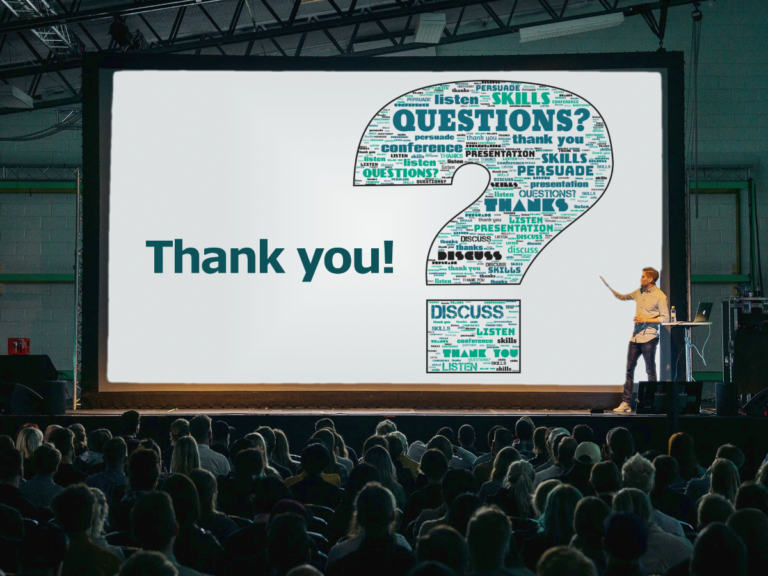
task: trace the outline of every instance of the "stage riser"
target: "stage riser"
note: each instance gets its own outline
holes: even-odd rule
[[[497,424],[513,428],[520,415],[502,415],[490,413],[444,414],[427,413],[407,414],[375,413],[345,415],[330,412],[304,413],[266,412],[245,413],[209,413],[214,420],[221,419],[237,429],[232,439],[241,437],[262,425],[283,429],[288,434],[292,453],[300,453],[302,443],[314,432],[314,424],[320,417],[331,416],[347,444],[360,453],[365,438],[373,433],[376,424],[385,417],[392,419],[411,441],[418,439],[426,441],[441,427],[450,426],[456,434],[461,424],[471,424],[476,430],[478,449],[485,450],[488,430]],[[742,448],[747,456],[741,480],[752,479],[768,450],[768,420],[741,417],[685,416],[680,418],[680,430],[691,434],[695,438],[698,457],[702,466],[709,466],[719,446],[731,442]],[[529,413],[536,426],[562,426],[569,430],[579,424],[587,424],[594,430],[600,443],[604,442],[605,435],[612,427],[625,426],[632,430],[638,451],[655,450],[665,452],[668,439],[666,416],[593,415]],[[89,432],[98,428],[106,428],[118,433],[118,415],[91,415],[84,412],[76,416],[0,416],[0,431],[13,437],[24,422],[36,422],[42,429],[51,424],[67,425],[81,421]],[[142,417],[140,435],[156,439],[164,449],[167,445],[171,422],[179,417],[192,418],[195,412],[175,411],[164,415],[150,414]]]

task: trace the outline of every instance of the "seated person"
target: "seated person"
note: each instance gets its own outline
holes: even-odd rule
[[[301,463],[305,476],[303,477],[297,476],[286,480],[286,485],[290,487],[293,498],[302,503],[324,506],[335,509],[339,504],[342,491],[336,486],[325,480],[322,476],[323,471],[327,468],[331,460],[331,454],[325,445],[321,443],[312,443],[305,447],[301,455]]]

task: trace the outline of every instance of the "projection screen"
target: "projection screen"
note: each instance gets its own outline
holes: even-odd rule
[[[99,150],[85,149],[99,169],[99,228],[86,226],[88,253],[98,265],[98,282],[85,282],[84,300],[98,312],[98,338],[84,340],[84,358],[100,392],[178,390],[202,391],[329,387],[346,390],[409,386],[413,389],[530,386],[616,391],[622,383],[635,303],[616,300],[599,277],[623,294],[638,288],[642,268],[650,265],[661,272],[661,286],[679,310],[686,308],[672,266],[669,216],[677,184],[670,178],[669,125],[669,66],[590,64],[555,57],[530,60],[392,58],[382,64],[323,69],[315,62],[278,70],[283,60],[248,70],[217,57],[215,67],[177,59],[99,63],[92,91],[98,98],[98,128],[87,142],[99,142]],[[668,336],[660,346],[661,378],[670,374]]]

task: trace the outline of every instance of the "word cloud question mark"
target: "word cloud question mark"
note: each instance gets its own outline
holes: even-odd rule
[[[606,192],[614,169],[610,137],[605,121],[591,103],[570,91],[550,86],[525,82],[480,80],[439,84],[414,90],[388,103],[370,121],[360,141],[355,165],[354,186],[412,185],[450,185],[457,170],[468,164],[478,164],[490,172],[489,184],[480,196],[443,226],[429,248],[426,265],[427,285],[520,284],[534,260],[561,232],[586,213]]]

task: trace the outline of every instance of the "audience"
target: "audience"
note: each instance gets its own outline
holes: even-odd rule
[[[364,441],[360,459],[327,417],[316,421],[311,438],[295,438],[303,447],[300,457],[292,455],[285,431],[264,425],[237,433],[227,422],[202,415],[173,421],[163,451],[151,437],[155,423],[140,435],[140,414],[129,410],[112,431],[102,427],[89,432],[83,423],[47,426],[44,435],[33,421],[18,428],[13,437],[0,435],[0,568],[12,574],[43,576],[66,574],[264,576],[416,574],[507,576],[517,574],[555,576],[710,576],[754,576],[768,573],[768,463],[751,480],[756,467],[735,444],[721,445],[706,471],[700,466],[692,435],[675,433],[662,453],[646,443],[637,454],[634,439],[628,428],[612,428],[604,439],[588,426],[536,428],[528,416],[482,430],[491,451],[483,454],[476,444],[477,434],[473,426],[443,427],[427,442],[411,442],[392,420],[379,421],[375,435]]]

